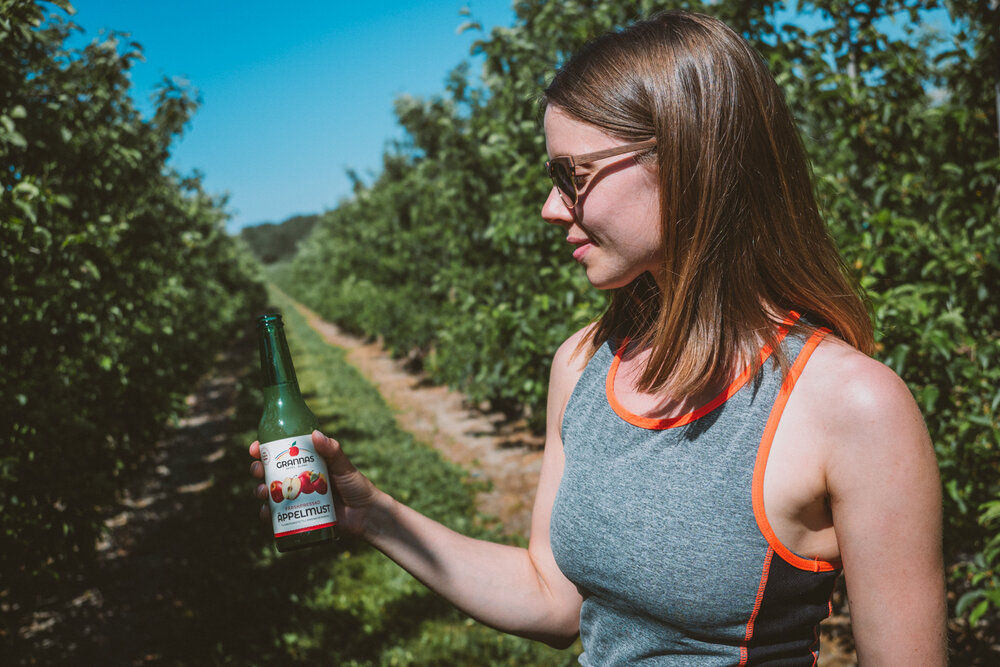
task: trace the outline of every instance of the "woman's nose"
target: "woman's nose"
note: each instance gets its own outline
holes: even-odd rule
[[[541,209],[541,215],[544,220],[551,223],[556,224],[573,221],[573,211],[563,201],[557,187],[553,186],[550,191]]]

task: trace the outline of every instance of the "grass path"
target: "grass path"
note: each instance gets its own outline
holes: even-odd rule
[[[326,321],[303,305],[283,295],[326,342],[345,351],[346,358],[379,392],[393,412],[400,429],[413,434],[416,439],[437,449],[449,460],[464,467],[473,478],[489,485],[477,494],[477,506],[484,515],[496,518],[496,524],[502,532],[528,539],[531,511],[540,471],[544,438],[531,432],[523,422],[512,422],[500,414],[487,414],[470,405],[462,393],[428,383],[424,376],[407,371],[405,362],[392,359],[379,344],[346,334],[334,324]]]

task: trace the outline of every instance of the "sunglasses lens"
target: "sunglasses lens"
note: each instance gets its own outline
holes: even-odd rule
[[[575,203],[576,195],[576,189],[573,175],[569,167],[565,163],[553,160],[547,163],[548,170],[550,178],[563,195],[565,199],[569,202]]]

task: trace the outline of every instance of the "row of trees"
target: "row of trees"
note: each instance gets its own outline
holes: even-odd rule
[[[299,241],[310,234],[320,216],[314,214],[293,216],[280,223],[265,223],[243,228],[240,233],[240,237],[246,244],[252,253],[264,264],[272,264],[279,261],[287,260],[295,255]]]
[[[683,8],[715,14],[743,33],[764,55],[800,121],[813,160],[817,187],[833,233],[874,303],[880,358],[902,375],[924,409],[940,461],[946,496],[948,560],[962,599],[957,610],[975,620],[991,617],[990,604],[1000,605],[1000,544],[994,536],[1000,513],[1000,244],[1000,147],[996,112],[1000,95],[1000,6],[993,0],[803,0],[799,10],[821,20],[814,30],[780,23],[784,2],[737,0],[654,2],[647,0],[519,0],[515,26],[495,29],[474,47],[485,63],[477,80],[464,64],[448,75],[445,93],[428,99],[399,98],[395,111],[407,137],[387,150],[382,171],[371,184],[356,178],[353,196],[324,216],[293,262],[276,273],[286,289],[327,316],[360,333],[382,337],[397,354],[419,357],[434,379],[464,388],[474,398],[540,421],[550,356],[561,340],[602,311],[604,300],[565,257],[558,234],[540,222],[538,211],[550,186],[540,167],[545,155],[537,98],[558,63],[590,37],[658,9]],[[956,30],[941,36],[922,24],[929,10],[946,7]]]
[[[153,118],[143,118],[133,106],[127,72],[142,52],[116,34],[75,51],[65,44],[74,27],[59,17],[44,23],[44,15],[54,7],[32,0],[0,0],[0,331],[0,565],[4,587],[39,586],[38,572],[58,577],[93,556],[107,506],[130,484],[132,472],[191,386],[266,297],[245,255],[225,232],[222,202],[203,192],[198,176],[184,177],[166,168],[171,143],[181,132],[198,103],[190,91],[165,80],[158,90]],[[68,14],[73,10],[65,0],[54,3]]]

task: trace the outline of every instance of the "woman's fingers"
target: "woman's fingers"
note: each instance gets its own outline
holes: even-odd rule
[[[265,484],[258,484],[255,488],[253,493],[254,497],[263,502],[260,508],[259,513],[260,519],[265,522],[269,522],[271,513],[270,510],[269,495],[267,487]]]
[[[268,490],[265,484],[258,484],[253,491],[253,495],[258,499],[264,501],[259,510],[259,516],[262,522],[270,522],[270,509],[268,499]],[[250,468],[251,475],[256,478],[264,479],[264,469],[263,464],[259,461],[260,455],[259,441],[254,441],[249,448],[250,455],[256,460],[251,463]]]

